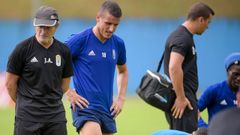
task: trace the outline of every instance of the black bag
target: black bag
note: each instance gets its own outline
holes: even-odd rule
[[[176,97],[175,93],[172,89],[172,85],[170,81],[166,78],[168,77],[162,75],[157,72],[153,72],[149,70],[147,70],[147,73],[143,76],[140,84],[136,91],[139,96],[147,103],[161,110],[166,112],[170,112],[171,108],[172,107]]]
[[[160,74],[159,72],[163,59],[163,55],[159,63],[158,67],[157,72],[152,72],[154,71],[147,70],[147,72],[142,78],[140,84],[137,89],[136,92],[139,96],[142,99],[147,103],[165,112],[170,112],[175,100],[176,96],[174,91],[172,88],[172,84],[169,78],[165,75]]]

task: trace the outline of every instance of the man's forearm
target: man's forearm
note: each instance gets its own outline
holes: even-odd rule
[[[8,93],[11,98],[15,103],[16,101],[16,97],[17,89],[16,91],[17,87],[18,86],[13,86],[11,87],[7,87]]]
[[[185,98],[185,94],[183,84],[183,72],[180,68],[179,70],[177,70],[170,72],[171,79],[173,84],[173,87],[178,98]]]
[[[20,76],[7,72],[6,75],[6,81],[5,85],[8,91],[8,93],[11,98],[15,103],[16,101],[17,89],[17,85],[19,77]]]
[[[63,78],[62,81],[62,86],[61,86],[64,94],[69,90],[69,86],[71,78],[69,77],[67,78]]]
[[[126,93],[127,89],[128,81],[128,72],[126,69],[124,72],[120,72],[118,76],[117,82],[118,86],[118,98],[121,98],[119,99],[125,100]]]
[[[182,64],[184,60],[184,57],[180,54],[176,52],[171,52],[170,56],[169,67],[169,72],[170,78],[172,81],[174,90],[175,90],[177,97],[178,98],[185,98],[185,96],[183,84],[183,77],[184,77],[183,73]]]

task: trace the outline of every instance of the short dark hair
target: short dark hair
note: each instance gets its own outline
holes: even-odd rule
[[[122,12],[120,6],[115,1],[111,0],[106,0],[101,6],[99,12],[101,14],[105,11],[107,11],[112,15],[115,17],[120,18],[122,16]]]
[[[199,17],[203,17],[205,19],[209,18],[210,14],[214,15],[215,14],[213,10],[214,9],[212,9],[207,5],[201,2],[197,2],[199,3],[195,3],[194,6],[193,4],[189,11],[187,16],[187,20],[195,20]]]
[[[208,129],[206,128],[198,128],[197,130],[193,132],[193,135],[207,135]]]

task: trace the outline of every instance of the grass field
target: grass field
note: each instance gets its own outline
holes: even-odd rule
[[[140,99],[135,97],[128,97],[126,101],[124,108],[124,109],[117,119],[117,121],[118,133],[115,135],[148,135],[154,132],[155,131],[168,128],[168,126],[163,113],[160,111],[150,106],[145,103]],[[13,134],[14,114],[14,108],[1,108],[0,111],[0,128],[1,126],[0,134],[3,135],[11,135]],[[68,124],[67,122],[68,135],[77,135],[76,131],[75,133],[75,128],[72,126],[71,121],[72,121],[69,106],[69,105],[66,101],[65,105],[65,109],[66,109]],[[206,112],[203,113],[203,118],[206,119]]]

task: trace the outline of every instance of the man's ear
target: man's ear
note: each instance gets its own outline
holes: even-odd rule
[[[204,17],[199,17],[199,21],[202,23],[205,21]]]
[[[100,14],[98,13],[96,16],[96,22],[99,22],[100,18]]]

